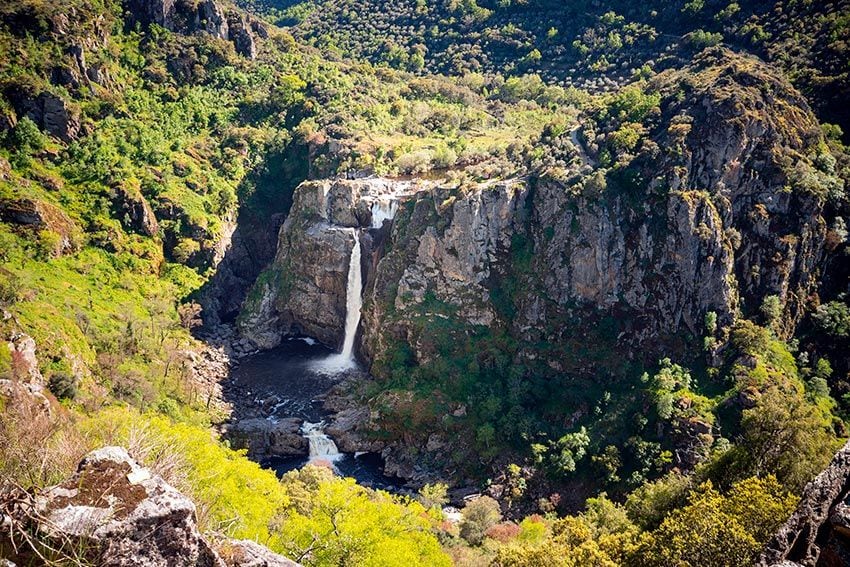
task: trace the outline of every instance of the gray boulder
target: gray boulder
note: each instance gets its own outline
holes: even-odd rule
[[[44,560],[111,567],[299,567],[295,563],[253,542],[217,537],[211,541],[201,534],[197,525],[195,504],[163,480],[138,464],[120,447],[104,447],[88,454],[81,462],[76,473],[64,482],[33,495],[19,489],[0,491],[0,554],[14,565],[42,564]],[[40,555],[14,534],[35,534],[47,556]]]
[[[250,540],[232,540],[222,545],[220,549],[220,553],[225,563],[229,567],[298,567],[298,564],[284,557],[274,553],[262,546]]]
[[[252,458],[259,459],[269,456],[308,455],[308,442],[300,433],[302,420],[298,418],[289,418],[275,421],[263,418],[251,418],[241,420],[228,427],[227,432],[228,437],[235,448],[246,449]]]
[[[217,567],[224,564],[197,530],[195,504],[162,479],[134,462],[122,447],[105,447],[88,454],[79,465],[77,473],[65,482],[43,492],[37,499],[37,510],[47,521],[38,528],[54,539],[74,538],[94,544],[91,553],[98,555],[98,564],[106,566],[180,566]]]

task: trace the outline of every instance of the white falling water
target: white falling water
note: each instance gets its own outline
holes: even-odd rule
[[[301,431],[303,436],[307,439],[309,447],[309,461],[324,460],[334,462],[343,457],[332,439],[325,434],[323,428],[325,424],[321,421],[317,423],[311,423],[306,421],[302,424]]]
[[[352,228],[354,243],[350,259],[347,279],[345,332],[342,352],[342,356],[354,362],[353,351],[354,340],[360,322],[362,302],[362,287],[360,262],[361,258],[361,247],[357,230]]]
[[[329,357],[316,363],[314,369],[320,372],[330,374],[338,373],[356,366],[356,360],[353,353],[354,341],[361,317],[362,297],[362,281],[360,264],[361,256],[361,248],[357,229],[351,229],[354,239],[354,243],[350,258],[347,279],[346,302],[346,313],[344,339],[341,353]]]
[[[398,201],[391,199],[380,199],[373,202],[371,208],[371,228],[381,228],[385,220],[391,220],[394,218],[398,208]]]

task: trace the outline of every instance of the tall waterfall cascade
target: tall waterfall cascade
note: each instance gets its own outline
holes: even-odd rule
[[[354,343],[361,316],[362,298],[361,250],[358,230],[351,228],[354,242],[349,262],[346,295],[346,314],[343,346],[341,352],[318,362],[314,365],[314,370],[327,374],[335,374],[356,367],[357,363],[353,353]]]
[[[347,278],[345,330],[343,346],[341,356],[354,362],[353,349],[354,341],[361,317],[362,297],[362,277],[360,264],[361,260],[361,248],[358,231],[352,228],[354,243],[350,257],[348,274]]]
[[[309,461],[319,460],[336,461],[343,457],[333,440],[324,433],[324,422],[311,423],[305,421],[301,428],[302,435],[307,439],[309,450]]]

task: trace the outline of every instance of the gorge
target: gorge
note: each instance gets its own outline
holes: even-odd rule
[[[637,567],[834,566],[850,559],[850,228],[850,116],[850,0],[682,0],[668,1],[445,0],[8,0],[0,6],[0,565],[282,566]]]

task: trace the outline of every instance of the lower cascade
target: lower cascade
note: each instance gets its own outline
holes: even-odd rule
[[[357,229],[351,229],[354,241],[349,263],[346,294],[346,312],[344,338],[342,350],[339,354],[333,355],[321,361],[314,366],[317,371],[328,373],[337,373],[357,366],[353,351],[354,342],[361,316],[362,298],[362,279],[360,266],[361,254],[361,246]]]
[[[309,450],[309,459],[311,462],[317,460],[325,460],[333,462],[338,460],[343,457],[332,439],[323,432],[324,422],[311,423],[305,421],[301,428],[301,432],[308,442]]]

